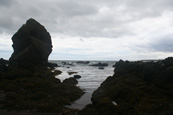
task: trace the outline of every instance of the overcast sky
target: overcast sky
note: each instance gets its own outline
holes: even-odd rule
[[[165,58],[169,56],[173,56],[173,0],[0,0],[0,57],[7,59],[10,57],[13,51],[11,38],[16,31],[24,24],[25,24],[27,19],[33,18],[39,22],[44,25],[47,30],[51,35],[53,44],[53,51],[48,59],[61,60],[117,60],[121,59],[128,60],[153,59],[161,59]]]

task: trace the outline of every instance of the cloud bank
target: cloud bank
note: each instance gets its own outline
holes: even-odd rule
[[[50,33],[51,34],[54,48],[52,53],[49,59],[59,59],[64,60],[68,59],[91,60],[112,60],[127,59],[131,60],[148,59],[157,59],[164,58],[168,56],[173,56],[173,48],[171,47],[173,44],[173,0],[153,0],[155,1],[147,0],[143,1],[135,0],[91,0],[39,0],[36,1],[32,0],[0,0],[0,44],[1,56],[8,59],[12,51],[11,42],[11,36],[24,24],[26,20],[30,18],[34,18],[47,28]]]

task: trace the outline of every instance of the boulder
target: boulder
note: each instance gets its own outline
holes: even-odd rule
[[[79,75],[74,75],[75,80],[76,79],[80,79],[82,77]]]
[[[69,75],[76,74],[79,72],[67,72]]]
[[[58,75],[62,73],[62,71],[58,70],[54,70],[54,75]]]
[[[101,101],[105,96],[106,98],[105,93],[103,89],[98,89],[94,91],[92,95],[91,101],[94,103],[92,104],[96,104],[100,102],[98,101]]]
[[[102,63],[101,62],[94,64],[90,65],[90,66],[101,67],[105,67],[109,65],[106,63]]]
[[[91,62],[87,61],[78,61],[75,63],[82,64],[89,64]]]
[[[26,24],[25,24],[13,35],[12,40],[13,44],[12,46],[14,50],[14,51],[9,60],[11,61],[9,62],[23,62],[27,63],[27,62],[35,64],[40,64],[47,63],[48,61],[49,54],[52,52],[52,44],[51,37],[49,33],[40,23],[35,20],[31,18],[32,19],[27,20]]]
[[[104,67],[100,67],[97,69],[104,69]]]
[[[60,62],[64,65],[74,66],[71,62]]]
[[[73,77],[72,77],[65,79],[63,82],[63,83],[71,85],[75,85],[79,82]]]

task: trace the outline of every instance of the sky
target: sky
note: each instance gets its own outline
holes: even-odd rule
[[[126,60],[158,59],[163,59],[167,57],[173,56],[173,0],[0,0],[0,58],[9,59],[13,51],[11,38],[14,34],[29,18],[33,18],[43,25],[51,35],[53,46],[53,50],[49,57],[50,60],[117,60],[121,59]]]

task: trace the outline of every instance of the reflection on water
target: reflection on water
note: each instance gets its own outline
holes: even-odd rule
[[[76,101],[72,104],[69,106],[65,106],[69,108],[79,109],[83,109],[85,106],[86,105],[91,103],[91,99],[90,101],[92,94],[92,92],[86,92],[80,99]]]

